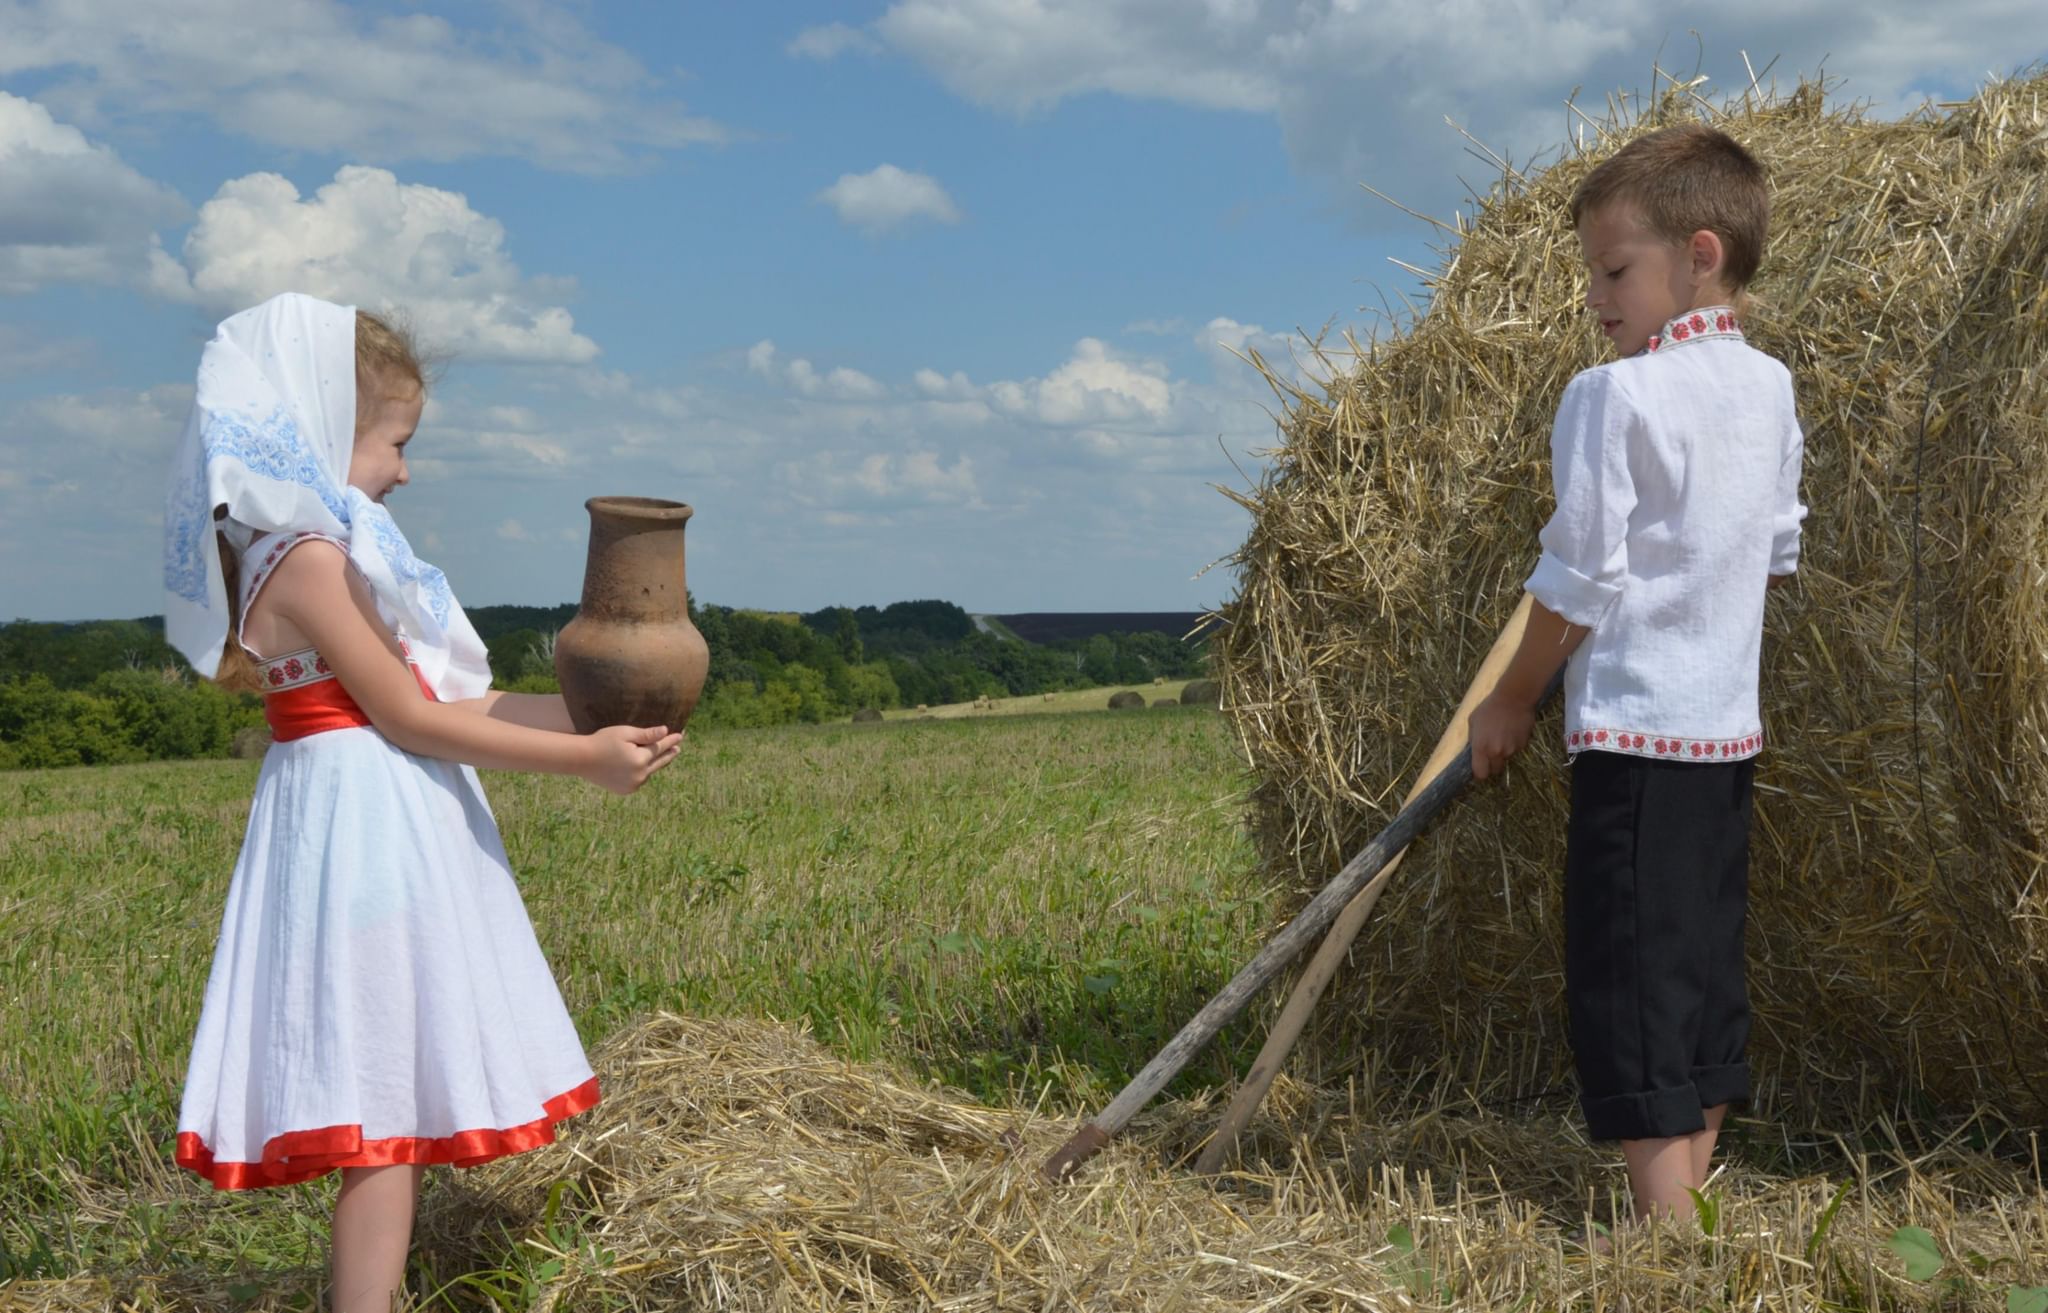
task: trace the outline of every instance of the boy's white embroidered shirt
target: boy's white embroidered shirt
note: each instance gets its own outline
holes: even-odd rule
[[[1803,447],[1789,372],[1780,362],[1746,345],[1731,309],[1715,306],[1674,319],[1640,354],[1581,372],[1566,388],[1551,438],[1556,510],[1540,535],[1542,554],[1526,590],[1566,620],[1591,630],[1565,668],[1567,752],[1596,749],[1689,760],[1731,760],[1753,755],[1763,743],[1757,692],[1767,577],[1795,572],[1804,507],[1797,498]]]

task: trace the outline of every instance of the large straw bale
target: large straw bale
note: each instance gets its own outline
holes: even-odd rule
[[[1888,121],[1830,103],[1814,83],[1780,98],[1756,88],[1723,104],[1674,85],[1641,114],[1585,118],[1583,138],[1541,173],[1509,174],[1445,240],[1426,311],[1316,389],[1281,380],[1280,444],[1258,489],[1241,497],[1253,516],[1222,638],[1225,699],[1260,779],[1254,809],[1266,861],[1304,890],[1319,886],[1390,814],[1518,596],[1551,504],[1547,434],[1564,383],[1606,353],[1580,306],[1585,281],[1565,202],[1587,170],[1637,132],[1692,116],[1715,123],[1756,151],[1774,177],[1774,233],[1746,325],[1751,341],[1792,368],[1807,439],[1803,494],[1810,507],[1798,585],[1770,597],[1762,684],[1768,745],[1759,765],[1751,883],[1752,1061],[1764,1096],[1786,1116],[1866,1118],[1885,1109],[1992,1105],[2021,1120],[2048,1120],[2048,494],[2048,189],[2048,76],[1992,82],[1971,99]],[[1480,787],[1425,836],[1388,894],[1324,1017],[1315,1060],[1343,1064],[1363,1047],[1498,1099],[1567,1088],[1559,885],[1568,787],[1553,709],[1505,784]]]

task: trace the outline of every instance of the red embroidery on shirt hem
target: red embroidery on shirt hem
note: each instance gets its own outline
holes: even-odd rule
[[[1647,756],[1694,760],[1732,760],[1753,755],[1761,749],[1764,737],[1761,731],[1736,738],[1724,739],[1699,739],[1654,735],[1628,730],[1595,728],[1567,732],[1566,739],[1568,754],[1589,750],[1603,750]]]

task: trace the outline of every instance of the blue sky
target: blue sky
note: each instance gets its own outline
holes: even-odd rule
[[[1271,395],[1228,346],[1287,359],[1294,329],[1371,330],[1411,283],[1388,259],[1433,264],[1428,228],[1366,195],[1363,180],[1421,210],[1446,216],[1487,173],[1444,117],[1524,161],[1562,142],[1565,98],[1647,86],[1654,64],[1739,86],[1744,53],[1783,81],[1824,65],[1846,96],[1898,113],[2048,57],[2048,12],[2035,0],[1964,0],[1945,6],[1734,0],[1708,8],[1606,0],[1455,0],[1444,4],[1276,0],[910,0],[865,4],[341,4],[326,0],[0,0],[0,617],[70,619],[160,611],[157,530],[164,464],[187,411],[198,350],[220,317],[288,287],[411,316],[455,361],[430,406],[395,514],[471,605],[572,601],[580,586],[587,496],[626,492],[691,501],[690,585],[701,600],[789,609],[943,596],[978,611],[1201,608],[1230,595],[1228,571],[1200,572],[1242,541],[1244,516],[1212,486],[1258,477]]]

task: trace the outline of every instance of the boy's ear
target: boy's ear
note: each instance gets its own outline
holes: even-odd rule
[[[1687,243],[1691,271],[1698,281],[1719,280],[1725,267],[1726,251],[1720,236],[1711,230],[1702,229],[1694,232]]]

